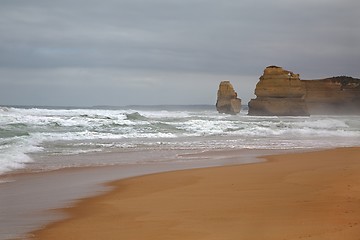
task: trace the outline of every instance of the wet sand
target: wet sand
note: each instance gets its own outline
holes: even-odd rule
[[[266,150],[218,150],[216,151],[209,151],[187,154],[189,153],[179,152],[176,159],[168,159],[156,158],[153,163],[136,163],[137,156],[141,157],[144,152],[134,153],[132,157],[135,164],[126,164],[98,167],[86,167],[68,168],[57,170],[42,172],[33,172],[34,166],[29,169],[25,169],[25,172],[19,171],[0,176],[0,220],[0,239],[25,239],[28,233],[51,223],[65,218],[68,215],[62,211],[57,211],[57,209],[70,207],[80,199],[86,198],[101,194],[110,190],[110,187],[103,185],[107,182],[142,175],[176,170],[249,163],[264,160],[256,158],[265,154],[273,154],[280,151]],[[113,158],[125,157],[116,152],[109,153],[99,153],[83,155],[67,156],[66,160],[70,162],[83,161],[84,158],[91,158],[90,160],[102,159],[107,162],[111,162]],[[57,159],[49,159],[48,161],[58,162]],[[166,156],[173,154],[163,154]]]
[[[86,199],[78,203],[75,207],[62,210],[71,216],[69,219],[52,224],[41,230],[34,232],[34,239],[133,239],[209,239],[265,239],[269,240],[298,239],[335,239],[360,240],[360,148],[341,148],[314,152],[290,154],[267,157],[268,161],[263,163],[168,172],[131,178],[110,183],[112,191],[101,196]]]

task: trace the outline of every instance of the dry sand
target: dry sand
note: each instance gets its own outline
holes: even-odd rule
[[[291,154],[266,157],[269,161],[262,163],[170,172],[132,178],[111,183],[115,190],[104,195],[83,200],[73,208],[63,210],[72,216],[67,220],[52,224],[41,230],[34,233],[35,239],[61,240],[66,239],[87,239],[155,240],[168,239],[225,240],[229,239],[260,240],[309,239],[360,240],[360,148],[342,148],[316,152]]]

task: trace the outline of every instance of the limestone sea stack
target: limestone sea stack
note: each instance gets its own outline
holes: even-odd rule
[[[309,115],[309,114],[305,100],[306,91],[304,82],[300,81],[299,75],[276,66],[269,66],[264,71],[264,72],[256,86],[255,93],[257,97],[256,99],[252,99],[249,103],[249,115],[259,115],[298,116]]]
[[[222,81],[219,86],[219,88],[217,94],[217,100],[216,107],[218,112],[221,113],[231,114],[234,115],[240,112],[241,108],[241,99],[237,98],[237,94],[234,89],[230,81]]]
[[[260,77],[260,81],[257,83],[255,91],[256,99],[252,99],[249,103],[249,115],[285,115],[294,116],[322,114],[329,114],[333,115],[340,114],[360,114],[360,79],[344,76],[313,80],[300,80],[299,75],[276,66],[269,66],[264,70],[264,74]]]

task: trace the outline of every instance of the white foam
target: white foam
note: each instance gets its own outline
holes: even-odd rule
[[[24,167],[31,159],[25,154],[33,152],[41,151],[44,143],[67,142],[75,141],[86,143],[75,148],[67,145],[46,144],[47,148],[57,147],[56,151],[45,149],[46,152],[58,152],[62,154],[80,153],[105,150],[111,148],[132,148],[142,146],[153,147],[186,148],[192,149],[213,148],[260,148],[273,149],[318,147],[340,145],[353,145],[360,140],[360,117],[356,116],[275,117],[249,116],[242,114],[234,116],[219,114],[214,111],[146,111],[130,110],[62,109],[35,109],[0,108],[0,129],[4,130],[2,137],[0,134],[0,171]],[[136,113],[133,118],[128,116]],[[88,144],[95,143],[94,147]],[[99,145],[100,140],[103,145]],[[11,133],[6,136],[5,133]]]
[[[5,153],[0,153],[0,174],[3,173],[13,170],[23,168],[25,167],[25,164],[32,161],[32,159],[24,153],[23,152],[9,151]]]

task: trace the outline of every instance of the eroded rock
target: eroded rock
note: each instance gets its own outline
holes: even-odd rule
[[[219,87],[217,95],[217,100],[216,107],[218,112],[220,113],[233,114],[233,115],[239,113],[241,109],[241,99],[237,98],[237,94],[234,89],[230,81],[222,81],[219,86]]]
[[[306,93],[305,84],[300,80],[299,75],[283,69],[281,67],[273,66],[269,66],[264,70],[264,74],[260,77],[260,81],[257,83],[255,91],[257,98],[253,99],[249,102],[249,115],[286,115],[290,116],[299,115],[309,115],[309,113],[304,98]]]
[[[249,102],[249,115],[287,115],[294,116],[316,114],[360,114],[360,79],[344,76],[313,80],[300,80],[299,75],[276,66],[268,66],[265,70],[256,86],[255,93],[257,97]]]

